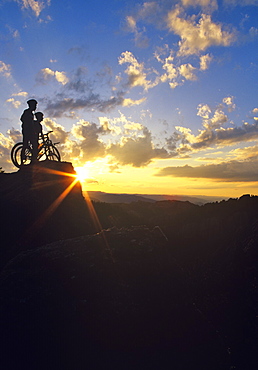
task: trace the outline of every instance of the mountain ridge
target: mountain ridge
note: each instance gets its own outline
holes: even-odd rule
[[[201,205],[208,203],[221,201],[227,199],[226,197],[206,196],[197,196],[175,195],[171,195],[149,194],[140,194],[134,193],[136,194],[120,193],[108,193],[100,191],[83,191],[83,194],[88,194],[91,200],[100,202],[113,203],[128,203],[140,201],[151,202],[166,200],[188,201],[194,204]]]

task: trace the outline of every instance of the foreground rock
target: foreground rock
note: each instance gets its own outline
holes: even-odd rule
[[[159,228],[151,230],[145,227],[136,227],[131,229],[111,229],[96,235],[79,237],[50,244],[33,250],[22,252],[7,265],[1,274],[1,330],[3,355],[1,361],[6,369],[17,369],[17,361],[26,369],[84,369],[88,368],[137,369],[229,369],[230,359],[227,348],[216,331],[198,308],[194,304],[190,285],[186,275],[173,259],[167,248],[167,240]]]

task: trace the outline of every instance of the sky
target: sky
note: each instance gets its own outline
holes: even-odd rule
[[[71,162],[82,179],[83,190],[94,190],[112,193],[163,194],[201,195],[234,198],[246,194],[258,195],[258,0],[162,0],[158,1],[90,0],[0,0],[0,166],[7,173],[17,171],[11,162],[10,153],[13,145],[22,140],[20,115],[27,106],[27,100],[33,98],[38,101],[37,111],[44,112],[43,131],[53,130],[51,138],[57,145],[64,161]]]

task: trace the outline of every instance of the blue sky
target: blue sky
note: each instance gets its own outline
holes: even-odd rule
[[[29,98],[37,98],[38,110],[44,112],[44,131],[53,130],[53,141],[60,141],[59,147],[64,161],[71,161],[76,169],[85,174],[84,189],[113,192],[185,194],[194,195],[213,195],[233,197],[248,193],[257,194],[258,174],[258,104],[257,100],[258,92],[258,0],[212,0],[148,1],[144,2],[115,0],[106,1],[58,0],[37,1],[33,0],[0,0],[0,103],[2,108],[0,115],[0,166],[7,172],[16,171],[10,160],[10,151],[14,143],[21,140],[20,117]]]

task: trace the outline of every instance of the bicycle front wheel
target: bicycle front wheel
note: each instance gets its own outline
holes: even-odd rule
[[[59,162],[60,160],[61,162],[61,157],[60,153],[57,148],[53,145],[50,147],[50,151],[57,156]]]
[[[48,156],[48,160],[56,161],[60,161],[60,160],[57,155],[58,154],[56,154],[53,152],[49,152],[47,158]]]

